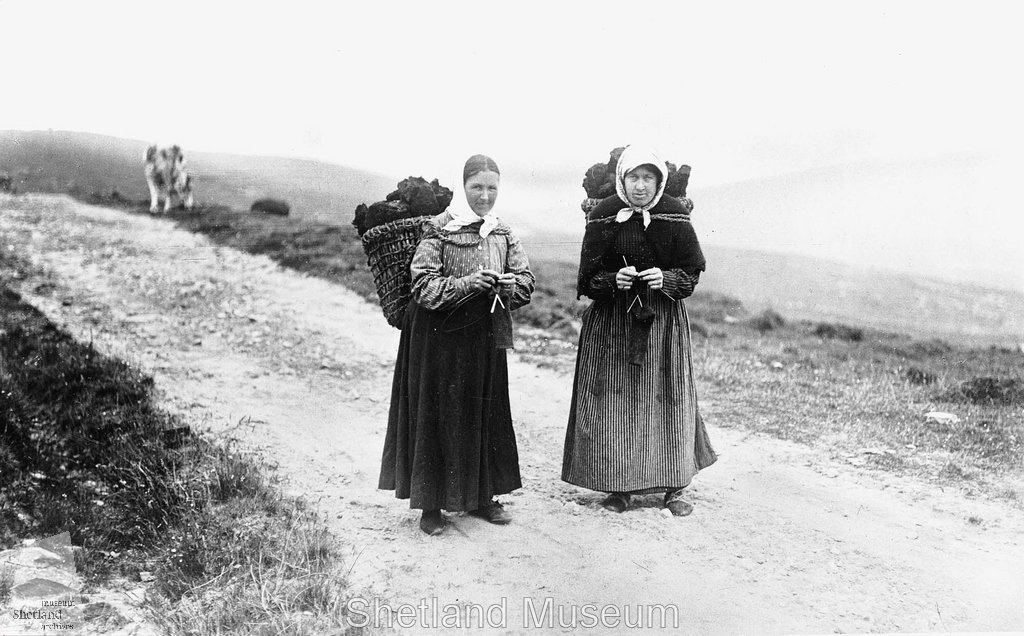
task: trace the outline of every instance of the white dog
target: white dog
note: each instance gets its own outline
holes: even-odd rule
[[[152,144],[145,153],[145,174],[151,197],[150,213],[158,213],[160,194],[165,196],[164,213],[168,212],[171,208],[172,196],[176,194],[187,210],[193,210],[193,197],[190,178],[185,167],[184,156],[179,146],[161,147]]]

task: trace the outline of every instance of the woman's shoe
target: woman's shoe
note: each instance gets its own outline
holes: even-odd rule
[[[665,507],[675,516],[687,516],[691,514],[693,510],[693,505],[683,499],[683,489],[677,489],[679,490],[667,492],[665,496]]]
[[[601,503],[602,507],[612,512],[621,513],[628,509],[630,500],[630,496],[628,493],[616,492],[612,492]]]
[[[500,502],[492,501],[487,504],[475,510],[469,511],[469,515],[481,518],[493,524],[500,525],[505,525],[511,522],[512,518],[509,512],[505,510]]]
[[[420,519],[419,526],[422,531],[430,536],[434,536],[442,534],[448,526],[448,522],[439,510],[424,510]]]

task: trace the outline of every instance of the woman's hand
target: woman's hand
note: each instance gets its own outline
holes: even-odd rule
[[[479,292],[494,289],[501,275],[496,271],[488,269],[482,269],[466,276],[465,279],[468,283],[469,289],[475,292]]]
[[[516,277],[514,273],[503,273],[498,276],[497,281],[497,285],[509,286],[513,286],[517,283]]]
[[[648,287],[653,290],[662,289],[664,284],[664,276],[663,272],[660,268],[654,267],[638,273],[639,278],[647,283]]]
[[[634,279],[638,274],[634,266],[627,266],[620,269],[616,274],[616,285],[619,290],[628,290],[632,285]]]

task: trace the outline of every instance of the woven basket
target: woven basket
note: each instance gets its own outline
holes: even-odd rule
[[[430,215],[393,221],[370,229],[362,237],[362,244],[368,259],[368,265],[373,276],[381,307],[388,323],[395,328],[401,328],[406,308],[411,297],[410,286],[411,282],[410,263],[423,232],[423,223],[429,220]]]

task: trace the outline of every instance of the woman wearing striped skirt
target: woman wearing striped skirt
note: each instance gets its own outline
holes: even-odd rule
[[[698,410],[693,374],[689,325],[683,300],[691,294],[706,263],[689,217],[689,207],[673,197],[663,197],[667,179],[667,165],[651,150],[630,146],[623,151],[616,168],[616,195],[606,198],[588,215],[578,278],[578,295],[594,299],[583,318],[563,461],[562,480],[572,484],[609,493],[602,506],[617,513],[628,509],[632,495],[663,493],[665,506],[676,516],[689,515],[693,507],[682,495],[694,475],[717,460]]]

